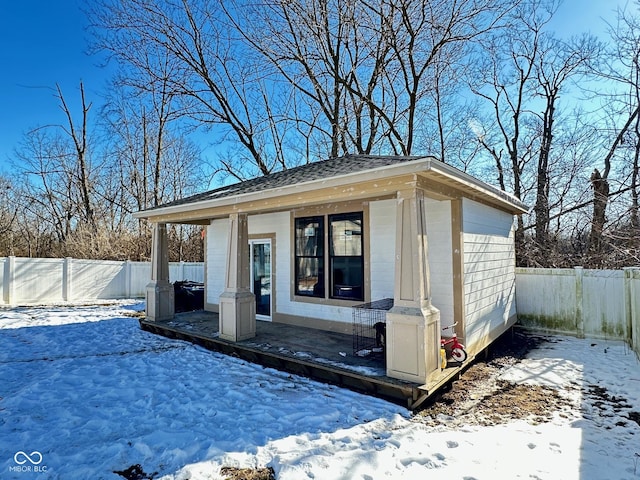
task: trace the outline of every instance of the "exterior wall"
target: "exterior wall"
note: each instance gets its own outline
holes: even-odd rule
[[[515,254],[513,216],[509,214],[468,199],[463,199],[462,210],[464,295],[465,319],[465,342],[470,354],[476,354],[488,345],[515,322]]]
[[[386,298],[393,298],[394,292],[395,258],[396,224],[396,199],[372,202],[369,207],[370,229],[370,266],[371,288],[371,300],[374,301]]]
[[[272,273],[273,277],[272,295],[274,295],[272,318],[278,321],[278,313],[287,311],[287,307],[290,302],[290,287],[291,283],[290,260],[291,242],[290,215],[287,211],[278,213],[250,216],[248,222],[249,234],[251,238],[272,238],[272,262],[276,261]]]
[[[443,326],[453,323],[453,264],[451,248],[452,242],[451,213],[451,203],[447,201],[439,201],[426,198],[427,212],[428,251],[431,280],[431,295],[433,305],[440,310]],[[370,203],[371,253],[371,299],[393,298],[394,288],[396,225],[396,199],[374,202]]]
[[[206,269],[205,309],[208,310],[218,312],[219,299],[224,290],[225,283],[227,250],[228,246],[229,223],[229,219],[221,219],[217,220],[213,220],[207,229],[205,236],[206,240]]]
[[[275,245],[272,252],[272,261],[275,260],[274,271],[275,302],[273,306],[275,313],[287,313],[290,296],[290,284],[291,280],[290,265],[290,216],[288,212],[270,214],[254,215],[248,216],[248,226],[249,236],[253,238],[271,238]],[[225,284],[226,264],[229,223],[228,219],[218,219],[211,222],[207,229],[207,262],[206,266],[207,270],[206,300],[207,310],[218,311],[219,296],[223,293]]]
[[[454,324],[453,268],[452,245],[451,202],[427,199],[426,204],[428,252],[430,275],[430,282],[432,305],[440,311],[441,328]]]
[[[352,310],[350,305],[341,306],[312,302],[294,301],[292,297],[291,241],[292,237],[291,216],[289,212],[276,213],[248,216],[249,235],[253,238],[275,238],[275,246],[273,253],[275,261],[275,299],[273,317],[274,321],[290,322],[294,321],[311,322],[319,319],[329,322],[323,327],[351,332]],[[393,298],[395,277],[396,199],[369,202],[369,239],[370,284],[371,300]],[[427,227],[429,236],[429,259],[431,266],[433,303],[451,324],[453,320],[453,303],[450,202],[428,199]],[[218,312],[219,295],[224,291],[228,229],[228,219],[213,220],[207,231],[207,256],[206,309]]]

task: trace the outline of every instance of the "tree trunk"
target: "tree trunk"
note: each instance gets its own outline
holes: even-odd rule
[[[608,201],[609,191],[609,184],[607,179],[602,177],[598,169],[594,169],[590,179],[594,191],[593,212],[592,226],[591,231],[589,245],[589,252],[592,256],[596,256],[601,253],[603,244],[603,231],[606,220],[606,209]],[[595,260],[598,261],[597,257]]]

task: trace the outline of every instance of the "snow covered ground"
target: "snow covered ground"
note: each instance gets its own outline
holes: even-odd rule
[[[556,412],[548,423],[520,420],[489,426],[459,424],[455,418],[440,418],[434,427],[398,406],[374,398],[220,355],[187,343],[158,337],[140,330],[136,319],[126,315],[144,306],[131,300],[113,305],[8,309],[0,310],[0,479],[123,479],[116,473],[138,463],[150,479],[182,480],[219,479],[221,466],[272,467],[278,479],[515,479],[640,479],[640,363],[623,343],[557,337],[532,352],[527,359],[508,368],[501,375],[505,380],[551,386],[569,399],[571,408]]]

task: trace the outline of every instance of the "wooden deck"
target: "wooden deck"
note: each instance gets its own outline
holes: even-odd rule
[[[231,342],[219,338],[218,315],[211,312],[197,311],[177,314],[171,321],[155,322],[140,319],[142,329],[153,333],[194,343],[211,350],[238,357],[251,362],[289,372],[376,396],[416,409],[440,387],[460,374],[460,367],[452,366],[442,371],[438,379],[427,386],[387,377],[384,358],[380,355],[363,358],[353,354],[353,340],[351,335],[277,323],[257,321],[255,338],[237,342]]]

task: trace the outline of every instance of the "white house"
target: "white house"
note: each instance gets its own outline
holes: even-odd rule
[[[367,156],[359,155],[324,160],[203,193],[134,214],[154,224],[153,257],[153,278],[147,290],[147,320],[160,321],[174,316],[172,288],[168,282],[166,223],[206,224],[205,310],[219,312],[220,338],[235,342],[255,336],[256,319],[351,333],[352,306],[389,297],[395,301],[386,315],[386,376],[427,385],[440,374],[440,348],[441,328],[456,323],[457,333],[473,357],[516,322],[515,286],[514,216],[526,212],[526,206],[514,197],[431,157]]]

